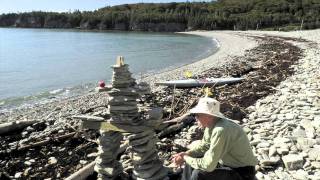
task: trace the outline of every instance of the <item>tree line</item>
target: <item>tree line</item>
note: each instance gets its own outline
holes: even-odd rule
[[[130,30],[153,31],[173,31],[196,30],[237,30],[260,29],[270,29],[277,30],[282,29],[286,30],[299,29],[312,29],[320,27],[320,0],[218,0],[211,2],[197,2],[175,3],[150,3],[128,4],[102,8],[95,11],[87,11],[83,12],[77,11],[66,13],[44,12],[14,13],[4,14],[0,15],[0,26],[51,28],[72,28],[89,29],[112,30]]]

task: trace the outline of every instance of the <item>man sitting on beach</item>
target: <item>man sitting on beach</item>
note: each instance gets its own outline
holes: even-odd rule
[[[258,162],[252,151],[247,135],[239,125],[225,118],[220,111],[220,104],[216,99],[206,97],[204,98],[200,98],[199,102],[196,107],[190,110],[190,114],[194,114],[199,126],[205,129],[203,138],[199,144],[188,151],[179,153],[172,156],[173,163],[177,166],[185,165],[182,176],[182,180],[253,180],[255,177],[255,166]]]

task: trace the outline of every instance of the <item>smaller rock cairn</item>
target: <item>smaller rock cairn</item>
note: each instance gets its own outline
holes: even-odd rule
[[[162,108],[152,108],[144,107],[138,108],[137,101],[144,94],[150,93],[150,87],[145,83],[136,84],[135,79],[131,77],[131,73],[129,71],[128,65],[124,63],[123,57],[118,57],[116,65],[112,66],[113,70],[112,87],[107,90],[109,96],[109,103],[108,107],[110,116],[110,119],[103,121],[99,127],[101,135],[98,140],[99,146],[99,154],[96,160],[95,171],[98,172],[98,179],[114,179],[120,175],[123,169],[121,165],[117,160],[118,153],[121,141],[123,137],[122,133],[125,132],[129,143],[129,148],[132,153],[131,157],[134,168],[133,173],[133,178],[140,180],[162,180],[167,178],[167,170],[159,159],[156,148],[156,143],[157,139],[155,135],[154,128],[159,125],[162,117]]]

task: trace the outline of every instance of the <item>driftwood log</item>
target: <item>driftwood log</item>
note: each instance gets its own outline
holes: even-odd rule
[[[57,138],[52,138],[45,140],[33,143],[31,143],[27,145],[22,146],[17,149],[19,151],[28,149],[40,146],[43,146],[49,144],[51,142],[55,141],[59,141],[69,138],[73,137],[76,133],[74,132],[72,132],[70,133],[56,137]]]
[[[32,125],[38,121],[35,120],[30,120],[26,121],[19,121],[11,122],[0,124],[0,135],[7,134],[12,132],[21,130],[31,125]]]
[[[92,174],[93,174],[95,163],[95,161],[92,162],[82,168],[78,171],[73,174],[67,178],[65,179],[68,180],[84,180],[89,176]]]
[[[190,114],[188,113],[186,114],[185,114],[180,117],[164,122],[162,122],[168,124],[172,123],[172,124],[161,130],[158,134],[159,137],[161,138],[176,132],[186,127],[191,124],[194,120],[195,119],[191,116],[189,116]]]

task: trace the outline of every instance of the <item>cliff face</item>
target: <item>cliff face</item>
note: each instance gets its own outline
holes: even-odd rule
[[[44,23],[43,19],[39,17],[28,17],[22,16],[18,18],[13,25],[14,27],[18,27],[35,28],[39,28],[43,27],[43,23]]]
[[[67,18],[62,18],[58,19],[50,17],[47,17],[44,22],[44,23],[43,27],[46,28],[70,28],[72,27],[70,23],[68,22]]]

